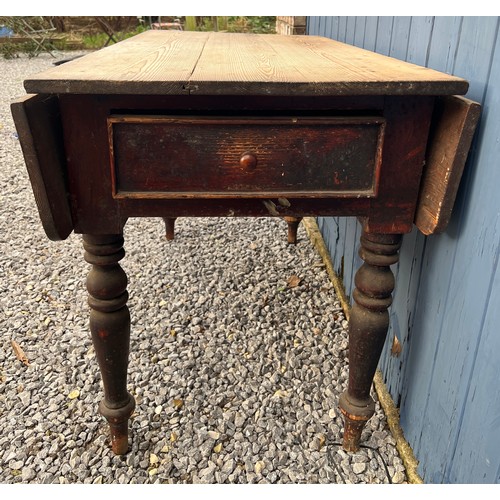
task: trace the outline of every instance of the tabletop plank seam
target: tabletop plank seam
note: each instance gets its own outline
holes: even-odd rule
[[[192,91],[192,88],[190,88],[191,83],[192,83],[191,79],[193,76],[197,68],[199,62],[202,57],[205,50],[205,48],[207,44],[212,37],[213,36],[210,32],[204,42],[199,54],[194,64],[190,74],[187,78],[186,84],[183,87],[187,92],[188,95],[191,95]]]

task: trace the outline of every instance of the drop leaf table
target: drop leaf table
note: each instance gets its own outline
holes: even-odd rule
[[[394,277],[390,266],[397,262],[402,235],[412,230],[414,222],[427,235],[446,228],[479,113],[479,105],[463,97],[469,86],[465,80],[320,37],[166,31],[152,30],[37,74],[24,82],[27,95],[12,104],[12,111],[42,224],[49,239],[62,241],[73,232],[83,234],[84,255],[91,268],[87,281],[90,311],[90,328],[105,391],[99,410],[109,423],[113,452],[124,455],[128,448],[128,421],[136,405],[127,387],[130,322],[126,275],[118,262],[124,257],[123,229],[129,217],[157,217],[172,221],[177,217],[279,216],[293,221],[305,216],[357,216],[363,227],[359,253],[364,262],[356,274],[349,328],[349,383],[338,404],[345,418],[343,448],[357,451],[363,426],[375,411],[370,389],[388,327]]]

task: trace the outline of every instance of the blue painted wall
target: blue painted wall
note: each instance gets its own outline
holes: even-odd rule
[[[391,315],[392,323],[380,365],[393,399],[400,408],[401,424],[407,439],[419,461],[419,472],[426,483],[500,483],[500,272],[498,268],[500,228],[500,56],[499,17],[356,17],[308,17],[308,34],[328,37],[465,78],[471,83],[468,97],[481,103],[483,107],[482,117],[465,170],[451,222],[445,234],[424,237],[416,230],[405,236],[399,263],[394,270],[397,280]],[[322,218],[318,221],[332,256],[336,270],[343,277],[347,295],[352,295],[354,273],[360,263],[357,251],[360,232],[359,224],[353,219]],[[399,357],[391,356],[390,347],[396,334],[404,349]]]

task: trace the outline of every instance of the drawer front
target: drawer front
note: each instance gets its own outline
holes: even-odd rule
[[[108,120],[114,198],[251,198],[286,197],[374,197],[377,189],[384,131],[384,119],[377,117],[292,117],[264,118],[141,116],[112,116]]]

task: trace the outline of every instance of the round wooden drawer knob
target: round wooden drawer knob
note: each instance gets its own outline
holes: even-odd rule
[[[257,165],[257,158],[255,154],[250,152],[247,152],[242,155],[239,162],[241,167],[245,169],[254,169]]]

